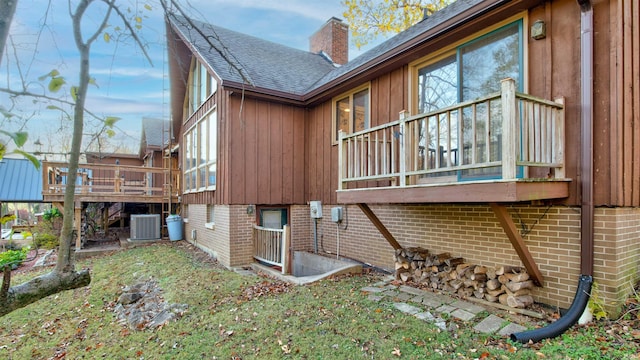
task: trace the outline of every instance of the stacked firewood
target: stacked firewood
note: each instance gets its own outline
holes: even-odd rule
[[[404,282],[413,282],[430,288],[434,290],[442,290],[466,298],[473,297],[491,302],[499,302],[504,305],[516,308],[525,308],[533,303],[533,298],[530,293],[533,285],[526,270],[519,267],[505,266],[491,267],[471,264],[466,262],[460,257],[452,257],[449,253],[431,254],[427,249],[416,247],[395,250],[395,262],[396,278]]]

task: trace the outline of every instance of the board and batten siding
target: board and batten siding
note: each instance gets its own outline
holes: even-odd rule
[[[220,178],[217,191],[221,189],[224,195],[220,200],[227,204],[249,204],[272,205],[299,204],[305,203],[304,189],[305,167],[305,109],[288,105],[258,100],[247,97],[243,99],[237,94],[230,94],[227,98],[227,105],[224,111],[224,118],[219,125],[222,140],[219,146],[219,167],[224,172]]]
[[[599,2],[594,5],[594,50],[595,56],[594,79],[594,200],[595,205],[635,207],[640,206],[640,7],[637,0],[612,0]]]

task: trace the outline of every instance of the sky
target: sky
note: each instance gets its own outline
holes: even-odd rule
[[[169,86],[164,45],[164,22],[159,6],[150,0],[139,5],[142,20],[140,31],[153,65],[147,61],[131,39],[115,41],[115,22],[108,30],[112,36],[108,43],[101,37],[92,48],[90,64],[92,77],[96,79],[96,86],[90,86],[86,107],[99,117],[114,116],[122,119],[116,123],[116,134],[110,143],[122,144],[131,151],[138,152],[142,117],[169,119]],[[78,57],[72,33],[67,1],[55,0],[20,0],[0,68],[0,88],[11,88],[18,91],[21,87],[20,73],[32,92],[42,92],[42,84],[37,78],[57,69],[69,84],[77,83]],[[343,18],[344,5],[338,0],[192,0],[180,2],[193,18],[295,48],[308,51],[308,38],[331,17]],[[45,105],[34,103],[31,99],[20,101],[14,109],[6,94],[0,93],[0,106],[29,119],[26,123],[12,119],[0,123],[5,131],[28,131],[30,140],[24,149],[28,151],[57,151],[69,146],[71,137],[70,123],[60,111],[47,109]],[[100,17],[88,11],[84,25],[88,29],[94,27]],[[350,59],[368,48],[357,50],[350,45]],[[40,148],[32,145],[37,139],[44,145]],[[142,8],[143,4],[151,4],[151,11]],[[85,126],[86,133],[93,128]],[[69,93],[65,87],[63,94]],[[136,10],[134,2],[131,9]]]

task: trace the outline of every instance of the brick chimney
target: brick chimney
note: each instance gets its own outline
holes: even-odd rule
[[[317,31],[311,36],[309,41],[310,45],[310,52],[317,53],[323,52],[329,55],[334,63],[342,65],[348,63],[348,25],[343,22],[342,20],[335,17],[332,17]]]

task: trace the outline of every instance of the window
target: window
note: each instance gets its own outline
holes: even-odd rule
[[[215,205],[209,203],[206,207],[206,212],[207,210],[206,216],[206,220],[205,227],[210,229],[214,229],[215,223]]]
[[[282,229],[288,222],[288,212],[286,208],[263,208],[259,210],[259,220],[260,226],[267,228],[276,229]]]
[[[188,100],[189,108],[187,114],[190,115],[194,113],[210,96],[216,92],[217,86],[217,82],[208,72],[205,66],[194,57],[190,68]]]
[[[337,142],[340,130],[346,133],[351,133],[364,130],[370,127],[370,97],[368,84],[348,94],[343,94],[335,99],[333,104],[334,114],[334,140]]]
[[[476,38],[453,47],[447,52],[417,64],[414,69],[416,78],[415,106],[418,113],[427,113],[462,102],[476,99],[500,91],[501,79],[513,78],[519,91],[523,89],[523,53],[522,20],[518,20]],[[420,151],[425,161],[421,162],[423,167],[432,168],[465,164],[470,164],[472,159],[471,144],[474,138],[478,147],[487,146],[487,127],[489,131],[490,159],[485,159],[486,155],[485,151],[477,151],[475,161],[480,162],[501,160],[501,110],[498,102],[492,103],[488,106],[478,106],[477,111],[487,115],[477,117],[482,120],[472,124],[470,120],[470,114],[454,112],[437,116],[429,117],[420,124]],[[459,176],[495,176],[501,172],[496,167],[459,172]],[[446,172],[427,177],[454,175],[454,173]]]
[[[184,157],[184,187],[185,192],[189,192],[201,190],[215,190],[216,182],[217,148],[217,112],[214,110],[202,118],[191,128],[184,134],[184,144],[185,148]]]

